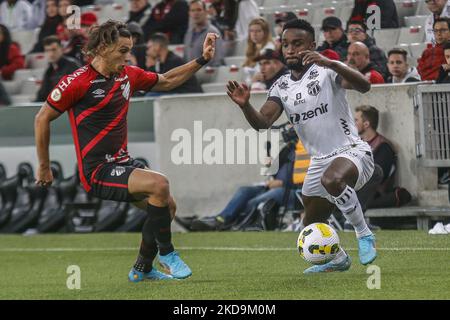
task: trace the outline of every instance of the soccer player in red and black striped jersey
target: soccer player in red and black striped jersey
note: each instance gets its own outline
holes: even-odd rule
[[[147,72],[137,67],[127,65],[133,43],[131,35],[124,24],[113,20],[109,21],[90,30],[86,51],[92,58],[91,63],[62,78],[50,94],[35,119],[35,134],[37,151],[39,162],[36,183],[43,186],[50,186],[53,179],[49,161],[50,122],[67,111],[72,129],[78,164],[80,179],[84,188],[89,194],[102,199],[131,202],[149,213],[143,227],[141,244],[137,260],[129,274],[129,280],[136,282],[146,279],[168,279],[189,277],[192,273],[190,269],[181,259],[172,244],[170,225],[175,213],[175,203],[170,194],[169,183],[165,176],[149,169],[131,158],[127,150],[127,123],[126,119],[130,98],[136,90],[168,91],[182,84],[211,59],[215,52],[215,43],[218,35],[209,33],[205,39],[202,56],[181,66],[162,74]],[[159,264],[164,268],[167,274],[158,271],[153,265],[153,261],[159,252]]]

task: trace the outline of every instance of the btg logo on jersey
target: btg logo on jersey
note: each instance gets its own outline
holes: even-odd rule
[[[292,124],[299,124],[301,120],[302,121],[305,122],[308,120],[326,113],[328,112],[328,104],[321,103],[319,107],[315,108],[314,110],[310,110],[306,112],[300,113],[302,114],[294,113],[290,114],[289,118]]]
[[[294,106],[296,106],[302,103],[305,103],[306,101],[307,100],[303,98],[302,100],[302,96],[301,92],[299,93],[297,93],[296,96],[296,100],[294,102]]]

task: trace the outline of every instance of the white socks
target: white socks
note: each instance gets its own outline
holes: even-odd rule
[[[364,218],[363,212],[355,191],[355,190],[347,185],[342,194],[337,197],[333,197],[334,200],[337,207],[343,214],[349,223],[354,227],[356,234],[357,238],[362,238],[360,237],[371,235],[372,233],[368,227]]]

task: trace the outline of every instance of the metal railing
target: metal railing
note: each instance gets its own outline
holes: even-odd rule
[[[419,85],[417,88],[417,108],[419,119],[419,124],[420,142],[417,149],[417,155],[421,160],[422,165],[429,167],[450,167],[450,84],[442,84],[438,85],[435,84],[431,85]]]

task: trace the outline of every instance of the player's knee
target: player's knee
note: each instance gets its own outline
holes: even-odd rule
[[[170,196],[170,190],[169,183],[168,179],[164,176],[163,175],[159,175],[157,176],[152,178],[147,187],[149,195],[154,198],[156,198],[162,201],[168,201]]]
[[[327,172],[321,177],[321,182],[324,187],[327,191],[328,193],[334,196],[338,196],[342,193],[346,186],[346,183],[344,177],[334,173],[327,173]]]
[[[170,196],[170,194],[169,181],[165,177],[159,181],[157,187],[157,192],[156,190],[157,195],[161,198],[167,199],[168,200]]]

